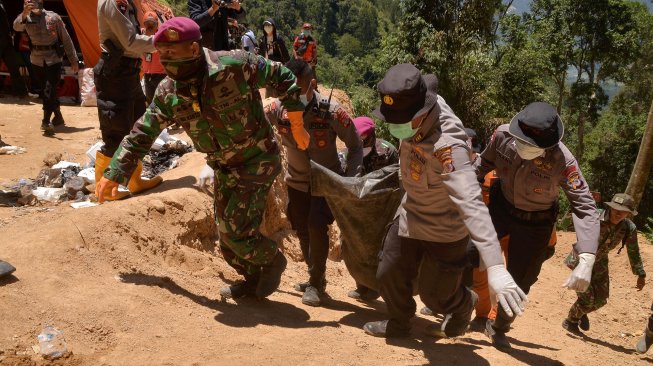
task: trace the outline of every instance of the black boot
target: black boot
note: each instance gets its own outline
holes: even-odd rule
[[[579,322],[579,326],[581,330],[585,331],[589,331],[590,327],[590,323],[587,314],[585,314],[580,318]]]
[[[579,328],[579,323],[568,319],[565,319],[562,324],[562,327],[569,332],[576,335],[580,336],[583,334],[582,333]]]
[[[473,312],[478,301],[478,295],[473,291],[466,289],[470,293],[471,299],[471,306],[467,309],[461,312],[455,313],[452,314],[451,319],[447,322],[444,330],[447,337],[455,337],[463,335],[467,330],[469,326],[471,319],[472,312]]]
[[[54,111],[54,117],[52,120],[52,124],[55,126],[61,126],[65,125],[65,122],[61,112],[60,109],[58,109]]]
[[[236,299],[248,296],[256,296],[257,279],[245,277],[247,278],[243,281],[239,282],[232,285],[221,288],[219,292],[223,298],[227,298]]]
[[[384,321],[369,322],[364,325],[364,330],[367,334],[378,337],[391,338],[404,338],[409,336],[409,329],[398,329],[395,327],[393,327],[389,320],[382,320]]]
[[[381,295],[376,291],[374,290],[362,285],[358,285],[356,289],[348,292],[347,296],[354,299],[362,301],[372,301],[377,299]]]
[[[44,120],[41,125],[41,130],[45,132],[42,133],[46,136],[52,136],[55,134],[54,127],[51,122],[47,122]]]
[[[507,317],[507,316],[500,306],[495,320],[488,320],[486,324],[485,333],[492,341],[493,346],[497,349],[503,352],[512,352],[512,347],[506,335],[514,318]]]
[[[259,298],[264,298],[270,295],[276,291],[280,283],[282,273],[283,273],[287,265],[287,261],[284,255],[279,251],[278,251],[272,263],[262,267],[261,273],[256,290],[256,296]]]

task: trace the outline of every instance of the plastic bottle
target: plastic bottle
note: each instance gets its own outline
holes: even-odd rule
[[[44,358],[49,359],[56,359],[64,356],[67,352],[67,346],[64,338],[63,337],[63,332],[50,325],[46,325],[38,336],[40,351]]]

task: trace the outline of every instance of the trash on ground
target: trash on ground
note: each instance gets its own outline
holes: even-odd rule
[[[80,202],[74,202],[70,204],[71,207],[77,209],[82,208],[86,208],[91,207],[98,206],[98,203],[93,202],[89,201],[84,201]]]
[[[81,167],[79,163],[70,162],[68,161],[62,160],[60,161],[51,167],[51,168],[56,169],[61,169],[76,168],[81,170]]]
[[[66,192],[64,188],[54,188],[42,187],[38,187],[32,191],[33,194],[38,200],[43,201],[56,202],[61,200],[66,197]]]
[[[27,152],[26,148],[24,148],[19,146],[7,145],[9,146],[4,146],[0,147],[0,155],[15,155],[22,154]]]
[[[62,332],[53,326],[47,324],[37,338],[39,342],[40,352],[45,359],[54,360],[65,356],[68,352],[67,345]]]
[[[149,178],[151,178],[165,171],[175,167],[179,158],[185,154],[193,151],[193,147],[183,141],[170,136],[171,138],[168,142],[164,143],[158,151],[153,149],[148,153],[143,160],[143,171],[142,176]]]

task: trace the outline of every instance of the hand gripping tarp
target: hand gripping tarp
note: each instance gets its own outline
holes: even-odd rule
[[[359,283],[373,289],[377,289],[376,278],[376,272],[378,265],[378,257],[387,228],[393,219],[405,191],[400,186],[399,168],[398,164],[374,171],[362,177],[343,177],[311,161],[311,194],[317,196],[324,196],[341,231],[343,242],[342,248],[345,264],[352,277]]]

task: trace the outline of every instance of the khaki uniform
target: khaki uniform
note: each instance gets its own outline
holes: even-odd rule
[[[309,283],[320,290],[326,287],[325,274],[329,245],[328,226],[335,220],[324,197],[312,196],[310,190],[310,164],[311,160],[336,173],[350,177],[358,175],[361,171],[363,158],[362,143],[348,114],[337,103],[332,102],[326,115],[321,115],[318,109],[319,103],[327,103],[328,100],[315,91],[313,98],[306,108],[303,116],[305,128],[310,135],[310,143],[306,151],[299,150],[291,132],[291,126],[287,116],[287,111],[278,100],[273,101],[265,110],[268,120],[276,126],[286,151],[288,164],[285,180],[288,191],[288,217],[300,240],[300,246],[309,271]],[[351,152],[347,159],[347,171],[343,173],[336,146],[336,137],[343,141]]]

